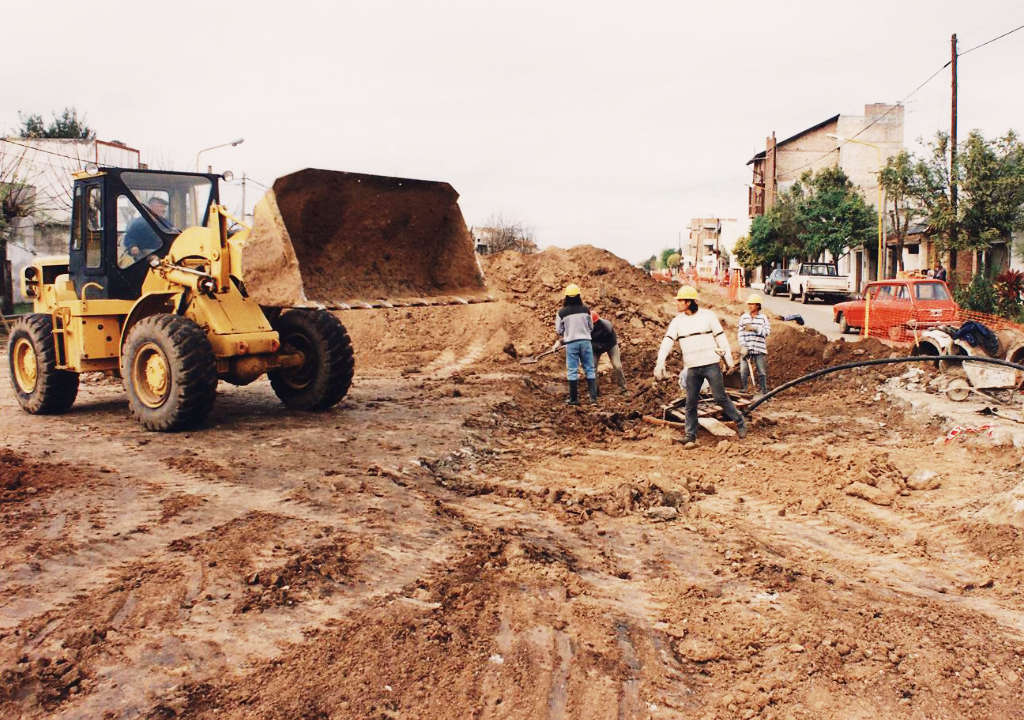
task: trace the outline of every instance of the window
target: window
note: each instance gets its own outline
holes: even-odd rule
[[[103,214],[102,189],[101,185],[91,185],[86,190],[85,215],[85,244],[86,268],[97,268],[101,266],[102,259]]]
[[[915,295],[918,300],[933,300],[944,301],[950,299],[945,286],[939,282],[929,282],[925,283],[919,283],[915,284]]]
[[[75,187],[73,205],[73,211],[71,233],[71,250],[81,250],[82,244],[82,223],[84,212],[84,198],[83,189],[80,185]]]
[[[117,202],[117,264],[122,270],[144,259],[154,252],[162,248],[164,241],[159,232],[168,232],[170,227],[166,219],[168,204],[168,194],[163,191],[151,191],[145,193],[145,214],[140,213],[127,195],[118,195]]]
[[[909,294],[906,285],[900,285],[898,286],[891,286],[893,291],[893,300],[900,302],[909,302],[910,300]]]

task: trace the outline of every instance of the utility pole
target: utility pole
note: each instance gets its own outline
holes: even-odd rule
[[[957,37],[955,33],[951,37],[951,115],[950,138],[950,200],[952,216],[952,223],[950,231],[950,240],[954,246],[950,252],[949,265],[953,281],[956,282],[957,252],[955,245],[958,231],[957,224],[957,98],[958,91],[957,84]]]

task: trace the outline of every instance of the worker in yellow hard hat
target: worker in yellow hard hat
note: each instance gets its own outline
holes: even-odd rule
[[[738,342],[740,349],[740,380],[741,390],[746,391],[752,368],[756,366],[758,387],[761,395],[767,393],[767,339],[770,334],[770,323],[762,308],[763,300],[760,295],[752,294],[746,300],[748,310],[740,316],[738,323]]]
[[[735,367],[726,335],[717,316],[709,310],[699,308],[697,290],[691,286],[682,286],[676,294],[677,306],[680,312],[670,323],[660,346],[654,372],[655,379],[666,378],[665,362],[676,342],[682,352],[684,368],[679,377],[680,386],[685,388],[686,396],[685,438],[684,447],[691,448],[696,444],[698,400],[701,388],[706,380],[709,385],[715,400],[729,419],[735,422],[738,436],[743,439],[747,433],[746,422],[725,392],[723,375],[718,361],[724,360],[730,371]]]
[[[579,286],[573,282],[565,287],[563,305],[556,314],[555,329],[558,337],[551,349],[564,345],[566,350],[566,364],[569,389],[568,405],[579,405],[578,394],[579,368],[582,364],[587,383],[591,404],[597,404],[596,365],[591,340],[593,325],[589,308],[583,303]]]

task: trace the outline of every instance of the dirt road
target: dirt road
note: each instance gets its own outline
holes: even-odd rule
[[[1022,452],[972,436],[936,445],[943,433],[876,395],[883,374],[866,370],[780,396],[758,412],[745,442],[717,442],[705,434],[690,452],[673,442],[674,432],[637,419],[653,400],[646,370],[661,318],[648,304],[649,323],[618,322],[632,390],[603,395],[600,408],[566,409],[558,364],[521,366],[501,347],[525,335],[533,294],[506,289],[501,303],[343,315],[357,346],[357,378],[349,398],[327,414],[286,412],[265,382],[221,389],[210,425],[200,431],[171,435],[145,433],[131,422],[119,383],[91,377],[71,413],[53,418],[22,415],[8,390],[6,356],[0,377],[0,718],[828,718],[1021,717],[1024,682],[1024,510],[1008,500],[1021,494]],[[937,470],[938,487],[915,489],[914,470]],[[598,302],[609,317],[617,305],[606,292]],[[540,298],[544,328],[553,300]],[[490,266],[490,284],[509,276]]]

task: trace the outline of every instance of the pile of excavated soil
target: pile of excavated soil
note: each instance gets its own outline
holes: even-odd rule
[[[483,284],[474,253],[473,242],[457,203],[458,193],[447,183],[312,169],[307,169],[276,179],[273,190],[297,258],[308,298],[322,302],[361,298],[381,298],[482,292]]]

